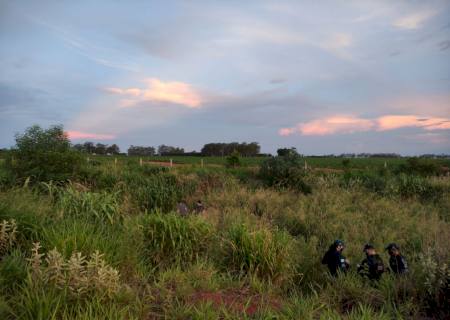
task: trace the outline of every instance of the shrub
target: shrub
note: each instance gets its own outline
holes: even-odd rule
[[[212,227],[201,218],[196,216],[190,216],[185,218],[173,213],[167,214],[155,213],[149,215],[144,222],[144,239],[147,255],[152,264],[158,267],[174,263],[181,265],[189,264],[194,261],[207,250],[208,243],[212,236]]]
[[[240,153],[235,150],[226,158],[226,163],[227,167],[231,168],[235,168],[241,165],[241,162],[239,157],[240,155],[238,154]]]
[[[26,130],[23,134],[16,136],[16,145],[6,163],[9,168],[20,178],[32,177],[35,181],[48,181],[52,180],[59,181],[64,181],[72,177],[81,165],[81,155],[75,151],[71,149],[70,142],[67,136],[64,132],[62,126],[53,126],[46,130],[38,126],[32,126]]]
[[[284,231],[261,229],[253,232],[249,230],[245,224],[236,224],[231,226],[225,236],[223,247],[223,262],[227,269],[241,275],[249,274],[258,276],[259,278],[280,282],[294,277],[294,267],[292,263],[292,243],[293,239]]]
[[[400,164],[396,170],[396,173],[400,174],[401,173],[412,175],[431,176],[439,174],[439,167],[436,163],[422,159],[416,158],[408,158],[405,164]]]
[[[307,194],[312,193],[312,187],[305,182],[305,172],[302,168],[302,158],[296,154],[289,154],[284,156],[279,156],[267,159],[261,165],[259,175],[268,186],[291,189]]]

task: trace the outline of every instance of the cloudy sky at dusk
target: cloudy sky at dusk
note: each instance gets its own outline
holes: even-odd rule
[[[296,147],[301,153],[314,154],[353,152],[395,152],[405,154],[450,153],[450,1],[126,1],[0,1],[0,147],[10,147],[14,142],[14,134],[33,124],[63,124],[73,142],[92,141],[119,144],[124,150],[130,145],[177,145],[189,150],[198,150],[207,142],[258,141],[264,152],[274,152],[277,147]]]

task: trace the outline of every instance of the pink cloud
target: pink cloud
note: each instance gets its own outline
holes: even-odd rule
[[[299,124],[295,127],[291,128],[283,128],[279,130],[279,134],[283,136],[287,136],[293,134],[297,132],[303,135],[327,135],[339,133],[350,133],[370,130],[374,125],[373,121],[371,120],[364,119],[351,116],[333,116],[325,118],[313,120],[309,122]]]
[[[174,103],[176,104],[183,105],[189,108],[199,108],[203,101],[199,93],[190,85],[186,83],[173,81],[174,82],[165,82],[155,78],[149,78],[144,81],[149,86],[145,89],[135,88],[105,88],[105,90],[111,93],[129,97],[129,99],[123,100],[127,102],[124,106],[131,106],[139,102],[146,101],[154,101]]]
[[[299,123],[297,126],[288,128],[281,128],[278,133],[282,136],[288,136],[297,133],[304,135],[320,135],[342,134],[369,131],[371,130],[382,131],[393,130],[408,127],[417,127],[428,131],[433,130],[445,130],[450,129],[450,119],[446,118],[430,117],[421,117],[414,115],[388,115],[373,119],[368,119],[351,116],[335,116],[318,119],[303,123]]]
[[[384,116],[377,119],[378,127],[377,129],[380,131],[391,130],[400,128],[405,127],[421,127],[428,130],[450,129],[450,119],[441,118],[425,117],[421,117],[413,115],[387,115],[389,116]]]
[[[79,139],[85,139],[104,140],[110,140],[115,138],[115,136],[114,135],[102,134],[91,133],[76,131],[68,131],[66,132],[69,138],[72,139],[76,140]]]

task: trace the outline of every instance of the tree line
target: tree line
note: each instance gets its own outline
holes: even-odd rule
[[[231,142],[233,143],[209,143],[204,145],[200,153],[196,152],[185,152],[184,148],[161,144],[156,148],[152,146],[140,146],[132,145],[127,149],[127,154],[131,156],[146,156],[163,155],[161,156],[170,155],[181,155],[220,156],[228,156],[236,151],[241,156],[256,156],[260,154],[260,146],[258,142],[245,143]],[[106,155],[114,155],[121,154],[119,146],[116,144],[109,145],[100,143],[85,142],[73,145],[73,148],[78,151],[91,154]]]

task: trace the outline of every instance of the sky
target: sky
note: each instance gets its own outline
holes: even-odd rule
[[[91,141],[109,144],[116,143],[125,151],[129,145],[156,146],[162,144],[179,146],[189,150],[199,150],[206,142],[260,142],[263,152],[274,153],[279,147],[296,147],[302,154],[361,153],[393,152],[408,155],[431,153],[450,153],[450,1],[366,1],[362,0],[284,1],[168,1],[20,1],[0,1],[0,147],[14,146],[14,136],[35,123],[45,127],[62,123],[73,143]]]

